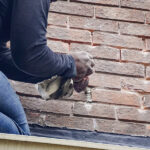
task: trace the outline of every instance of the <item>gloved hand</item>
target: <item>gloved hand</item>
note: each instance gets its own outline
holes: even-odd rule
[[[86,77],[84,78],[80,81],[78,82],[74,82],[74,87],[75,91],[79,93],[86,90],[86,86],[87,87],[89,83],[89,79],[90,78]]]
[[[94,66],[95,66],[93,58],[89,53],[82,51],[80,52],[75,52],[70,54],[74,59],[76,64],[77,76],[73,79],[74,83],[74,89],[78,92],[84,91],[85,89],[88,85],[88,80],[89,82],[88,76],[92,74],[94,71]]]

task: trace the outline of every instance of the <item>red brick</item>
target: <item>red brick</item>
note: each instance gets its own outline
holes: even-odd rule
[[[90,76],[89,85],[91,86],[103,88],[117,89],[121,89],[121,84],[120,86],[121,81],[121,77],[119,76],[107,74],[103,74],[95,73],[94,74]]]
[[[145,136],[146,131],[146,127],[145,124],[135,123],[123,122],[119,122],[115,124],[114,133],[116,133],[124,135],[141,136]]]
[[[69,51],[69,44],[67,43],[62,42],[58,41],[56,41],[48,40],[47,43],[51,50],[55,52],[62,53],[68,53]]]
[[[73,111],[73,114],[76,115],[87,116],[98,117],[111,118],[115,119],[115,114],[114,107],[109,105],[97,104],[80,103],[79,103],[75,103]]]
[[[146,23],[150,24],[150,13],[148,11],[146,14]]]
[[[36,124],[41,126],[45,126],[45,121],[46,115],[41,113],[34,112],[26,110],[27,118],[29,124]]]
[[[72,110],[72,106],[73,106],[72,102],[57,100],[49,100],[51,101],[47,101],[43,106],[42,111],[47,112],[57,113],[62,114],[69,114],[67,115],[71,114]]]
[[[32,97],[30,97],[20,96],[21,101],[24,108],[30,110],[32,110],[41,111],[43,106],[45,102],[46,101],[38,98]]]
[[[89,118],[79,117],[73,117],[58,115],[47,115],[45,124],[47,125],[45,126],[58,127],[65,127],[71,129],[86,130],[93,130],[93,119]]]
[[[150,66],[147,66],[146,69],[146,78],[150,79]]]
[[[122,89],[128,90],[128,91],[143,92],[150,92],[150,81],[142,79],[134,78],[122,78],[121,81],[121,85]]]
[[[146,50],[150,50],[150,39],[149,39],[144,40],[146,41]]]
[[[90,81],[89,85],[92,86],[101,88],[116,89],[122,89],[133,92],[150,92],[150,81],[148,80],[143,79],[139,78],[128,77],[115,75],[107,74],[103,74],[95,73],[90,77]]]
[[[113,120],[108,120],[104,119],[106,120],[102,119],[94,119],[95,130],[99,132],[114,133],[114,124],[117,122]]]
[[[138,10],[121,8],[109,7],[100,6],[96,7],[96,17],[101,18],[113,19],[118,20],[128,21],[137,22],[144,22],[145,16],[143,11]]]
[[[106,132],[118,134],[129,135],[140,136],[144,136],[146,132],[146,126],[143,124],[135,123],[123,122],[111,120],[96,119],[96,125],[95,129],[100,132]]]
[[[84,51],[88,52],[93,55],[94,58],[101,58],[112,59],[119,60],[120,58],[120,50],[116,48],[114,48],[107,46],[94,46],[82,44],[72,43],[71,42],[70,49],[72,52],[79,51]]]
[[[77,3],[75,3],[71,2],[73,3],[63,2],[65,1],[61,2],[60,1],[58,2],[52,3],[50,9],[50,11],[55,12],[63,13],[66,14],[70,14],[84,16],[91,16],[91,18],[94,14],[94,6],[89,5],[85,4],[80,4],[80,5]]]
[[[98,44],[104,44],[117,47],[126,48],[130,48],[143,49],[144,47],[144,41],[143,43],[142,38],[135,37],[124,35],[120,35],[114,34],[104,33],[96,31],[95,31],[93,35],[93,43]]]
[[[150,94],[147,95],[144,95],[142,98],[142,104],[144,108],[145,109],[149,108],[148,109],[150,108]]]
[[[31,95],[34,95],[39,96],[39,94],[37,90],[36,89],[34,84],[22,83],[24,82],[11,81],[11,83],[13,87],[15,90],[16,91],[20,93]]]
[[[72,29],[63,28],[53,27],[48,27],[48,38],[50,38],[62,40],[73,41],[82,42],[86,42],[91,43],[91,35],[89,31],[82,30]]]
[[[119,5],[119,0],[93,0],[95,1],[91,0],[74,0],[77,2],[81,2],[93,4],[99,4],[112,5]]]
[[[127,105],[136,106],[140,106],[140,98],[142,98],[135,93],[128,92],[124,91],[116,91],[110,90],[100,89],[96,89],[92,91],[92,99],[93,101],[106,103],[120,105]]]
[[[117,111],[118,119],[121,120],[126,120],[134,122],[134,121],[143,122],[150,122],[150,116],[149,118],[150,114],[150,111],[148,110],[144,110],[135,108],[119,107],[118,109],[117,107]]]
[[[146,126],[147,131],[145,135],[143,136],[150,136],[150,125],[148,123]]]
[[[48,24],[51,25],[55,25],[67,27],[67,16],[65,15],[63,15],[55,13],[49,13],[48,20]]]
[[[123,60],[136,62],[143,63],[150,63],[150,53],[149,52],[145,52],[141,51],[131,50],[123,49],[121,52],[121,59]]]
[[[121,0],[121,6],[133,8],[135,9],[136,8],[150,10],[150,1],[148,0],[142,0],[144,1],[138,0]]]
[[[75,101],[73,100],[78,101],[86,101],[87,98],[85,92],[78,93],[74,91],[73,95],[70,97],[65,99],[70,100],[72,100]]]
[[[135,35],[144,37],[145,36],[150,36],[150,26],[149,25],[141,24],[129,23],[121,22],[119,23],[120,31],[122,34]]]
[[[70,102],[59,100],[53,100],[47,101],[37,98],[29,97],[31,98],[27,97],[21,97],[22,105],[23,103],[24,108],[31,110],[35,110],[37,111],[51,113],[66,114],[70,114],[72,111],[72,103]]]
[[[131,76],[135,76],[144,77],[144,66],[140,64],[128,63],[123,63],[110,61],[102,60],[95,60],[95,65],[96,63],[95,67],[97,72],[102,72],[111,73],[125,75]]]
[[[71,16],[70,15],[69,20],[70,27],[83,29],[92,30],[106,31],[111,32],[116,32],[117,34],[118,30],[118,22],[114,21],[107,20],[97,19],[90,18],[84,17],[79,17]]]
[[[26,114],[27,118],[29,124],[39,124],[39,119],[41,114],[39,113],[26,110]]]

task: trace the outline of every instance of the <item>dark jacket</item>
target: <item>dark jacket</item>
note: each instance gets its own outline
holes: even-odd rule
[[[55,75],[59,75],[68,78],[73,78],[76,74],[76,69],[74,60],[71,55],[58,54],[54,53],[47,45],[46,32],[47,24],[47,20],[50,0],[0,0],[0,70],[6,74],[8,78],[20,81],[35,83],[42,80],[47,79]],[[6,42],[10,40],[11,42],[11,49],[6,48]]]

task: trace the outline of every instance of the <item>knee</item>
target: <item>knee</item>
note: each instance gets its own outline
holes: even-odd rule
[[[0,112],[0,133],[15,134],[19,134],[19,132],[17,127],[13,121],[8,117],[4,114]]]
[[[2,101],[5,100],[6,101],[8,99],[12,98],[12,97],[15,93],[15,91],[13,89],[6,76],[0,71],[0,105]]]

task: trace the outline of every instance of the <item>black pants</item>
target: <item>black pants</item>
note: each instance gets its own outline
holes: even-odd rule
[[[76,71],[74,59],[70,55],[58,54],[54,53],[47,45],[46,33],[48,12],[49,10],[50,0],[0,0],[0,70],[9,78],[14,80],[35,83],[51,77],[51,76],[58,75],[63,76],[67,78],[71,78],[76,75]],[[11,44],[11,49],[6,48],[6,42],[10,40]]]

